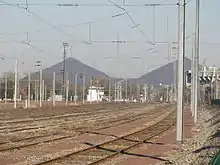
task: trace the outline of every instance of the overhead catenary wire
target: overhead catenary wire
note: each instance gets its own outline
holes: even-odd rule
[[[27,47],[31,48],[36,51],[40,53],[49,54],[54,54],[52,52],[46,51],[43,49],[36,47],[38,46],[33,45],[31,41],[23,41],[19,42],[19,44],[23,44],[29,46]]]
[[[104,21],[108,19],[113,19],[117,17],[119,17],[125,15],[124,11],[123,13],[120,13],[113,15],[105,17],[99,18],[96,19],[83,22],[74,24],[72,25],[68,25],[65,27],[71,27],[71,28],[79,26],[87,25],[91,23],[91,24]],[[5,33],[7,34],[3,33],[0,33],[0,36],[13,35],[20,35],[28,33],[26,32],[13,32],[9,33]],[[39,29],[37,30],[31,31],[32,32],[37,32],[35,33],[39,32],[42,32],[43,30],[44,29]],[[30,30],[29,32],[30,34]]]
[[[57,6],[55,5],[61,6],[61,4],[56,4],[34,3],[28,3],[28,1],[26,0],[26,3],[10,3],[3,1],[5,0],[0,0],[1,3],[0,6],[4,5],[17,7],[23,9],[27,10],[29,6]],[[87,25],[90,23],[100,22],[105,20],[109,18],[114,18],[122,16],[126,14],[124,11],[123,13],[119,13],[111,16],[105,17],[100,18],[92,20],[89,20],[85,22],[79,23],[73,25],[69,25],[66,27],[73,27]],[[168,1],[170,0],[165,0],[159,3],[151,4],[145,4],[131,5],[125,4],[127,5],[120,5],[124,7],[135,6],[139,7],[144,6],[148,6],[152,7],[157,6],[171,5],[172,4],[163,4]],[[20,35],[25,33],[27,32],[11,32],[13,33],[4,34],[0,33],[0,36],[9,35]],[[46,21],[49,26],[52,26],[58,30],[56,26],[52,24],[45,20],[44,19],[44,24]],[[41,32],[44,30],[39,29],[37,30],[32,31],[34,32]],[[88,6],[90,5],[94,6],[97,4],[87,4]],[[112,4],[113,5],[106,4],[106,5],[111,6],[116,6]],[[70,4],[66,4],[65,6],[72,5]],[[130,12],[130,11],[126,13],[134,13],[132,12],[134,11]],[[77,6],[81,6],[79,5],[74,5]],[[189,0],[190,2],[193,0]],[[61,31],[63,31],[62,28]],[[173,5],[177,5],[175,4],[174,4]],[[72,6],[74,6],[73,4]],[[66,33],[65,31],[64,33]],[[24,6],[26,7],[23,7]],[[42,18],[41,19],[42,21]],[[60,28],[59,29],[60,31]]]
[[[2,0],[0,2],[1,2],[7,5],[17,7],[26,11],[39,20],[45,24],[63,33],[64,33],[69,36],[69,34],[65,31],[56,26],[50,22],[41,17],[35,13],[28,9],[28,4],[26,0],[26,8],[19,5],[18,4],[16,5],[11,4]],[[138,28],[142,35],[146,37],[148,41],[149,41],[148,37],[145,34],[141,29],[137,23],[136,25],[136,23],[130,15],[127,10],[122,8],[124,12],[125,13],[120,13],[113,16],[111,17],[114,18],[120,16],[127,15],[130,19],[134,25],[134,27]],[[31,43],[25,43],[27,44],[31,47],[41,52],[43,52],[43,51],[37,48],[32,45],[29,44]],[[89,41],[80,41],[83,43],[87,43],[87,44],[91,43],[90,39]],[[91,22],[88,22],[85,24],[89,23],[91,26]],[[117,41],[118,44],[121,41]],[[152,44],[153,44],[155,43],[149,42]],[[88,35],[91,35],[91,31],[90,34]],[[89,38],[91,39],[90,36]]]
[[[69,36],[69,35],[73,35],[68,33],[67,32],[51,23],[41,17],[35,13],[28,9],[28,7],[34,5],[38,5],[36,4],[31,4],[27,2],[27,0],[25,4],[17,3],[10,3],[3,1],[5,0],[0,0],[1,3],[4,3],[0,5],[4,5],[17,7],[23,9],[24,9],[35,17],[42,22],[55,29],[63,33],[64,33]],[[129,17],[136,26],[143,36],[147,37],[137,24],[134,21],[131,17],[128,11],[116,4],[112,4],[112,6],[116,6],[125,11],[124,13],[120,13],[115,15],[112,15],[111,18],[113,18],[125,15],[125,14],[129,16]],[[86,24],[102,21],[107,18],[105,18],[103,18],[105,17],[94,20],[85,22],[76,24],[74,25],[69,25],[69,27],[79,26],[84,25],[88,25]],[[167,4],[164,3],[169,1],[170,0],[165,0],[159,3],[151,4],[141,4],[136,6],[151,6],[151,7],[167,5]],[[22,34],[24,33],[20,33],[12,32],[14,33],[6,34],[0,34],[0,36],[3,35],[17,35]],[[39,5],[50,5],[48,4],[40,4],[39,2]],[[39,32],[42,30],[37,30],[34,32]],[[22,5],[24,5],[27,7],[22,7]],[[125,5],[121,5],[124,6],[129,5],[127,4]],[[85,43],[86,43],[88,44],[89,43],[85,41]],[[189,0],[190,2],[193,0]],[[130,6],[134,6],[136,5],[132,5]],[[172,4],[175,5],[177,4]],[[123,4],[125,4],[124,2]],[[93,5],[95,5],[94,3]],[[67,4],[66,6],[68,6]]]
[[[114,6],[113,4],[105,3],[9,3],[12,5],[16,5],[28,7],[28,6],[37,7],[109,7]],[[170,0],[166,0],[160,3],[152,3],[136,4],[132,4],[124,3],[119,6],[128,7],[144,7],[161,6],[174,6],[177,4],[173,3],[163,3],[168,1]],[[5,4],[0,4],[0,6],[7,5]]]
[[[72,37],[76,38],[77,37],[73,35],[69,33],[68,33],[60,28],[56,26],[50,22],[41,17],[27,8],[22,7],[18,5],[13,5],[9,3],[2,0],[0,0],[0,2],[6,4],[6,5],[16,7],[24,10],[31,14],[33,16],[40,21],[56,30],[72,38]],[[84,42],[87,44],[88,44],[88,42]]]
[[[26,8],[23,7],[17,4],[18,5],[14,5],[10,3],[6,2],[2,0],[0,2],[1,2],[5,4],[10,6],[14,6],[19,8],[24,9],[29,13],[42,22],[51,27],[69,36],[73,34],[71,34],[67,33],[67,32],[51,23],[46,20],[35,13],[28,9],[28,4],[26,4]],[[139,31],[147,40],[151,45],[156,46],[154,45],[156,44],[149,40],[149,39],[140,27],[134,20],[126,9],[121,7],[118,5],[109,0],[110,3],[113,3],[113,5],[123,10],[124,12],[125,13],[120,13],[113,16],[112,17],[112,18],[125,15],[126,14],[135,26]],[[87,41],[83,41],[84,43],[88,44],[92,43],[89,41],[89,42]],[[91,21],[87,22],[83,24],[91,24]],[[154,7],[157,4],[153,4]]]
[[[97,41],[99,40],[94,40],[91,42],[96,43],[115,43],[116,41],[101,40]],[[117,42],[124,43],[148,43],[145,41],[128,41],[124,40],[123,42],[122,40]],[[200,44],[212,44],[212,45],[216,44],[220,44],[220,43],[216,42],[203,42]],[[125,15],[126,13],[127,12],[123,12],[115,15],[112,15],[111,18],[117,17],[119,15]],[[58,42],[60,43],[62,41],[36,41],[32,40],[31,42]],[[0,43],[14,42],[18,42],[19,43],[23,41],[1,41],[0,39]],[[86,43],[89,41],[82,40],[80,41],[74,41],[74,43]],[[170,42],[165,41],[159,42],[155,41],[156,44],[165,44]],[[17,7],[22,8],[20,9],[24,9],[27,10],[24,7],[20,6],[15,6]],[[89,24],[89,22],[93,22],[94,21],[88,21],[88,22],[84,22],[84,24]],[[0,0],[0,2],[5,3],[5,1]],[[13,5],[9,3],[6,5],[10,5],[14,6],[15,5]],[[135,27],[139,27],[140,26],[136,24]],[[190,2],[192,2],[192,0],[187,1]],[[28,3],[27,7],[30,6]],[[168,1],[166,0],[165,0],[166,2]],[[156,4],[152,5],[155,6],[155,5]],[[116,5],[111,5],[114,6]],[[79,23],[78,25],[80,25]],[[98,19],[97,20],[98,22]]]
[[[107,1],[109,2],[118,8],[124,11],[129,18],[137,29],[138,29],[141,34],[147,39],[148,43],[149,43],[154,46],[156,46],[154,45],[156,44],[149,40],[149,39],[140,27],[134,20],[131,16],[127,11],[126,9],[113,2],[110,0]]]
[[[120,41],[112,40],[92,40],[93,43],[100,44],[109,44],[118,42],[120,43],[129,44],[144,43],[148,43],[148,41],[134,40],[118,40]],[[57,40],[31,40],[32,43],[61,43],[61,41],[59,40],[55,41]],[[19,44],[24,42],[26,41],[20,40],[0,40],[0,43],[17,43]],[[202,42],[201,40],[200,44],[207,45],[219,45],[220,43],[220,42]],[[155,41],[155,44],[168,44],[172,42],[169,41]],[[71,43],[84,43],[89,41],[82,40],[80,41],[71,41]],[[193,44],[193,42],[186,42],[186,44]]]
[[[35,13],[28,9],[28,5],[26,5],[26,8],[23,7],[19,5],[13,5],[4,1],[1,0],[0,2],[10,6],[18,7],[19,8],[24,9],[29,13],[42,22],[47,25],[59,31],[60,32],[65,34],[69,36],[71,35],[72,37],[72,34],[67,33],[67,32],[51,23],[47,21],[46,20]],[[87,25],[88,23],[89,27],[89,41],[82,41],[87,44],[91,44],[91,26],[93,22],[97,22],[102,21],[107,18],[99,18],[101,19],[97,19],[93,21],[84,22],[80,24],[77,24],[72,26],[72,24],[70,27],[83,25]],[[114,18],[122,16],[126,14],[127,13],[117,13],[119,14],[112,15],[111,18]],[[37,30],[38,33],[41,30]],[[12,33],[15,34],[19,34],[17,33]],[[5,34],[0,34],[0,35],[4,35]],[[74,38],[76,37],[74,36],[73,36]]]

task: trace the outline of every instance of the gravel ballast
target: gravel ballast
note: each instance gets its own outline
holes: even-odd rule
[[[167,163],[168,162],[159,163],[158,165],[172,164],[179,165],[208,165],[212,159],[219,149],[220,139],[220,132],[219,128],[220,122],[220,108],[212,107],[203,107],[199,109],[198,120],[198,121],[195,128],[193,128],[193,137],[189,139],[185,139],[184,145],[183,143],[178,150],[176,150],[169,152],[165,153],[165,154],[164,158],[169,160],[171,162]]]

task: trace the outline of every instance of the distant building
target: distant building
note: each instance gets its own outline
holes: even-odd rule
[[[104,97],[104,87],[99,87],[91,86],[93,87],[89,87],[88,90],[87,101],[91,102],[94,101],[102,101],[102,100]]]
[[[62,95],[55,95],[54,97],[55,101],[62,101],[63,99],[62,100]],[[49,97],[48,101],[52,101],[54,99],[51,97]]]

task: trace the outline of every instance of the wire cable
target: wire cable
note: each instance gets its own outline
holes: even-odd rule
[[[114,19],[118,17],[124,16],[126,13],[119,13],[111,16],[98,18],[96,19],[84,22],[78,23],[72,25],[68,25],[65,27],[69,27],[74,28],[74,27],[88,25],[90,23],[95,23],[104,21],[108,19]],[[11,35],[19,35],[28,33],[26,32],[13,32],[11,33],[6,34],[4,33],[0,33],[0,36]],[[31,32],[36,32],[36,33],[38,32],[42,32],[43,30],[41,29],[37,29],[39,30],[35,30]]]
[[[56,30],[70,37],[71,36],[75,38],[76,36],[73,35],[68,33],[60,28],[56,26],[50,22],[41,17],[27,8],[22,7],[18,5],[14,5],[9,3],[2,0],[0,0],[0,2],[6,4],[6,5],[16,7],[24,10],[31,14],[33,16],[40,21]],[[88,42],[84,42],[87,44],[88,44]]]
[[[70,3],[29,3],[25,2],[27,3],[9,3],[12,5],[26,6],[27,9],[29,5],[30,6],[35,6],[52,7],[109,7],[114,6],[113,4],[99,3],[74,3],[76,4]],[[156,3],[140,4],[123,4],[119,6],[128,7],[143,7],[160,6],[173,6],[177,4],[172,3],[168,4],[164,4],[164,2],[166,2],[170,0],[165,0],[161,3]],[[0,4],[1,5],[7,5],[5,4]]]
[[[139,31],[147,40],[151,45],[156,46],[154,45],[156,44],[149,40],[149,39],[145,34],[140,27],[134,20],[131,16],[127,11],[126,9],[113,2],[110,0],[107,1],[110,2],[112,4],[116,7],[124,11],[129,18],[132,22],[134,25]]]
[[[109,44],[119,42],[119,43],[130,44],[144,43],[148,43],[148,41],[132,40],[121,40],[117,41],[113,40],[92,40],[93,43],[102,44],[102,43],[105,44]],[[48,41],[50,40],[44,40],[46,41],[42,40],[41,41],[39,40],[31,40],[32,43],[61,43],[61,41],[59,40],[55,41],[57,40],[52,41],[54,40]],[[17,40],[0,40],[0,43],[20,43],[25,41]],[[207,45],[220,45],[220,42],[215,42],[209,41],[207,42],[200,42],[200,44]],[[155,41],[155,44],[168,44],[173,42],[167,41]],[[84,40],[80,40],[82,41],[71,41],[71,43],[83,43],[88,42]],[[186,44],[191,44],[194,42],[186,42]],[[150,49],[153,50],[155,49]]]
[[[74,38],[76,37],[71,34],[70,34],[58,27],[41,17],[35,13],[28,9],[28,4],[26,4],[26,8],[23,7],[19,5],[14,5],[4,1],[5,0],[0,0],[0,2],[5,4],[9,6],[12,6],[17,7],[26,11],[36,18],[40,21],[49,26],[62,33],[63,33],[69,37],[70,35],[74,37]],[[106,18],[107,17],[103,18],[105,17],[101,18],[91,21],[81,23],[73,25],[68,26],[71,27],[83,25],[87,25],[95,22],[99,22],[105,20]],[[111,18],[115,19],[114,18],[123,16],[127,14],[128,14],[127,10],[125,14],[125,12],[116,14],[111,16],[110,18]],[[84,41],[84,43],[88,44],[92,44],[91,43],[90,41]],[[40,32],[40,30],[38,30],[35,32]],[[4,35],[5,34],[0,34],[0,35]],[[18,33],[14,33],[12,34],[16,34]]]
[[[42,53],[47,54],[45,55],[51,54],[51,55],[55,53],[53,53],[48,51],[40,48],[32,44],[32,41],[21,41],[18,43],[26,45],[30,48],[31,48],[40,53]]]
[[[5,0],[0,0],[0,2],[6,5],[11,6],[17,7],[26,11],[36,18],[40,21],[56,30],[60,32],[66,34],[64,35],[71,36],[76,37],[68,33],[60,28],[56,26],[50,22],[41,17],[35,13],[28,9],[29,4],[28,4],[26,0],[26,8],[21,6],[18,4],[13,4],[3,1]],[[117,7],[124,11],[124,13],[120,13],[112,16],[110,17],[113,18],[125,15],[126,14],[132,22],[134,25],[144,37],[148,40],[151,45],[156,46],[154,45],[156,44],[151,41],[150,40],[139,26],[139,24],[137,24],[126,9],[120,6],[109,0],[108,0],[112,5]],[[76,25],[78,24],[72,26],[74,26],[85,25],[91,23],[91,21],[87,22],[86,22]],[[153,6],[158,5],[160,4],[151,4]],[[89,42],[87,41],[84,42],[87,44],[89,44]],[[169,0],[166,0],[163,2],[167,2]],[[99,20],[101,19],[97,20],[95,21],[101,21]],[[37,30],[38,32],[40,31],[38,30]]]

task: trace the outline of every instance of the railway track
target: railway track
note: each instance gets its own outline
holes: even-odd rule
[[[152,114],[150,115],[155,115],[161,112],[160,111],[160,110],[151,109],[151,110],[144,113],[138,114],[134,116],[125,117],[124,119],[120,118],[121,119],[116,119],[110,122],[108,120],[106,123],[102,123],[102,126],[100,127],[96,127],[99,126],[100,122],[97,122],[97,125],[95,125],[91,128],[87,127],[89,128],[80,127],[75,129],[76,134],[72,135],[60,136],[54,137],[52,137],[57,135],[58,134],[46,135],[42,135],[24,138],[22,139],[11,140],[11,141],[0,142],[0,152],[9,151],[11,150],[24,148],[37,145],[42,144],[53,142],[60,140],[65,140],[73,138],[77,136],[77,135],[81,135],[85,133],[89,133],[104,129],[110,128],[113,127],[131,122],[142,119],[147,115]],[[18,143],[16,145],[16,142],[20,142]],[[166,107],[169,108],[169,107],[170,106]],[[21,143],[23,144],[18,144]]]
[[[121,154],[126,154],[128,150],[130,150],[141,145],[141,144],[146,143],[150,140],[159,135],[170,129],[170,128],[174,126],[176,117],[175,111],[171,113],[161,121],[160,121],[155,124],[151,126],[141,130],[125,136],[119,137],[118,137],[114,140],[106,142],[101,144],[96,144],[98,145],[93,144],[85,143],[91,147],[64,155],[57,157],[38,163],[34,164],[37,165],[52,165],[65,164],[90,165],[94,165],[98,164],[103,163]]]
[[[17,126],[12,126],[0,128],[0,133],[14,133],[24,131],[32,131],[41,129],[45,129],[50,128],[50,129],[60,127],[60,126],[64,127],[65,125],[72,124],[78,124],[84,122],[86,122],[90,120],[90,118],[82,118],[82,116],[79,117],[81,117],[80,119],[72,118],[64,118],[61,120],[55,120],[53,121],[49,120],[44,122],[46,123],[40,123],[28,124],[22,125],[24,124]],[[98,120],[99,116],[101,118],[99,112],[92,117]],[[103,113],[107,115],[109,114],[107,113]]]
[[[85,107],[78,106],[70,107],[67,111],[65,106],[64,111],[61,111],[62,107],[58,108],[50,109],[48,111],[50,112],[46,113],[45,111],[47,117],[43,116],[44,112],[42,109],[36,110],[35,109],[33,113],[31,108],[28,113],[28,115],[26,110],[24,114],[22,114],[23,112],[24,111],[19,112],[13,110],[12,112],[4,111],[6,110],[2,111],[0,109],[0,114],[5,117],[4,118],[4,119],[0,121],[0,124],[12,123],[16,123],[16,121],[21,122],[27,122],[35,120],[39,120],[39,121],[56,118],[59,118],[63,116],[65,117],[66,116],[74,114],[79,114],[83,113],[84,114],[88,113],[90,114],[98,111],[105,110],[109,110],[116,109],[114,110],[120,109],[126,107],[130,107],[135,108],[140,107],[140,103],[139,105],[131,104],[105,104],[94,107],[92,106],[94,105],[88,105]],[[22,115],[27,116],[24,118],[17,118],[18,117]],[[46,111],[48,110],[47,109],[43,109]],[[16,116],[16,118],[17,119],[13,118]],[[37,116],[36,114],[37,112]],[[40,112],[40,116],[39,114]]]
[[[0,133],[6,133],[11,132],[9,133],[22,131],[29,130],[35,130],[40,128],[41,129],[54,126],[61,125],[74,122],[73,119],[73,117],[79,117],[88,116],[94,114],[94,112],[89,112],[91,113],[72,114],[64,115],[60,116],[56,116],[52,118],[43,118],[30,120],[20,121],[14,121],[4,123],[6,124],[13,124],[9,126],[0,127]],[[97,111],[95,115],[97,116],[100,114],[104,114],[108,115],[108,113],[111,113],[117,111],[117,112],[121,112],[127,110],[132,109],[132,107],[126,107],[124,108],[120,108],[120,109]],[[46,121],[45,126],[38,126],[40,125],[36,123],[32,124],[28,124],[31,122],[39,122],[41,121]],[[47,123],[47,121],[50,121],[51,124]],[[27,125],[28,125],[28,127],[24,127]],[[15,126],[12,125],[17,125]],[[53,125],[52,123],[53,121]],[[61,121],[62,120],[64,121]],[[28,123],[25,123],[26,122]]]
[[[23,122],[25,121],[19,121],[19,122],[23,123],[19,125],[18,121],[12,122],[9,123],[12,124],[12,125],[8,126],[0,127],[0,133],[14,133],[22,131],[32,131],[42,129],[50,128],[54,127],[54,128],[68,124],[74,123],[76,119],[76,118],[73,119],[72,117],[80,117],[87,116],[93,114],[94,116],[94,111],[93,113],[91,112],[92,113],[82,114],[70,114],[63,116],[59,116],[58,115],[59,119],[57,119],[56,115],[55,118],[47,118],[30,121],[28,120],[29,122],[25,124]],[[110,113],[117,111],[117,113],[123,112],[123,111],[132,109],[132,107],[123,107],[125,108],[121,108],[114,110],[97,111],[95,115],[99,116],[97,115],[101,114],[106,113],[105,116],[107,116],[109,112]],[[45,123],[44,124],[40,123],[36,123],[34,122],[45,121]],[[154,109],[159,107],[155,107],[151,109]],[[171,105],[167,105],[165,107],[169,106]],[[85,121],[86,121],[86,119],[82,119]],[[32,124],[28,123],[31,122],[32,122]],[[47,122],[50,121],[50,123]],[[14,123],[15,126],[13,126]],[[81,118],[80,120],[82,120]],[[98,120],[97,118],[96,120]]]
[[[87,112],[75,113],[60,115],[49,117],[32,118],[20,119],[16,120],[0,121],[0,124],[4,125],[5,124],[15,124],[24,123],[36,121],[42,121],[54,119],[57,119],[69,117],[83,116],[87,115],[94,114],[94,110],[93,112]],[[130,109],[134,107],[130,107],[126,106],[124,107],[115,108],[114,110],[110,109],[104,110],[102,108],[98,109],[97,108],[95,112],[97,113],[110,112],[118,110],[121,110]]]

